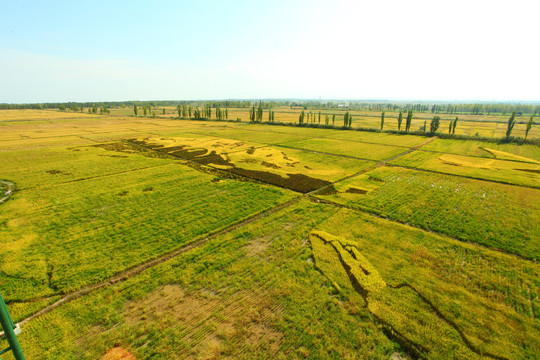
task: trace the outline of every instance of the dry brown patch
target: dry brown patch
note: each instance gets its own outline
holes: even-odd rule
[[[170,358],[187,359],[216,359],[235,354],[239,354],[249,349],[260,348],[272,354],[277,353],[281,344],[282,334],[274,329],[272,325],[281,314],[281,310],[273,304],[273,297],[263,290],[254,289],[249,291],[239,291],[233,294],[226,295],[207,290],[200,290],[189,292],[177,285],[166,285],[148,294],[144,299],[126,305],[123,310],[125,325],[133,328],[166,327],[175,329],[175,336],[185,344],[185,348],[175,349],[175,354]]]
[[[256,256],[261,254],[268,248],[270,243],[269,239],[269,235],[264,237],[260,237],[252,239],[244,248],[248,256]]]
[[[103,360],[136,360],[136,357],[125,349],[118,347],[116,347],[108,351],[102,359]]]

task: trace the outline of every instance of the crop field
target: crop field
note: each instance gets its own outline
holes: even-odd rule
[[[468,156],[420,151],[416,151],[392,161],[392,164],[431,171],[474,178],[494,181],[531,187],[540,188],[540,163],[533,162],[511,161],[488,158],[472,157]]]
[[[494,183],[446,175],[393,167],[381,167],[340,183],[327,195],[318,195],[319,197],[361,209],[366,209],[381,216],[460,239],[481,244],[533,259],[540,260],[540,190]],[[508,224],[508,219],[514,219],[513,224]],[[524,212],[530,216],[523,216]]]
[[[540,163],[540,147],[526,144],[506,144],[488,143],[477,141],[461,140],[438,139],[425,145],[422,150],[472,156],[485,157],[522,162],[536,163]]]
[[[258,124],[247,123],[249,109],[230,109],[229,118],[242,118],[242,122],[178,120],[175,107],[155,108],[156,116],[132,116],[132,108],[123,107],[104,115],[46,110],[0,110],[0,288],[14,320],[22,325],[19,340],[28,359],[112,359],[128,356],[143,359],[536,359],[540,351],[540,146],[475,140],[459,140],[389,133]],[[490,125],[506,127],[503,116],[469,117],[457,126]],[[354,111],[353,127],[380,124],[374,111]],[[276,121],[296,122],[301,109],[276,108]]]

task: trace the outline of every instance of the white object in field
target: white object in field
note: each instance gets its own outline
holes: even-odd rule
[[[19,335],[21,333],[21,329],[19,324],[17,324],[19,323],[15,324],[15,328],[13,329],[15,334],[15,335]],[[4,331],[0,331],[0,338],[5,338],[5,334]]]

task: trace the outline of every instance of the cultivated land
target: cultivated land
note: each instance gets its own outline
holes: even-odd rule
[[[540,146],[381,133],[249,124],[247,109],[230,109],[229,118],[241,117],[245,122],[194,121],[173,119],[175,108],[153,118],[133,117],[128,107],[104,115],[36,110],[0,111],[0,195],[13,190],[0,204],[0,287],[15,321],[22,323],[21,344],[27,358],[98,359],[128,352],[140,359],[284,358],[388,359],[392,356],[415,359],[536,359],[540,350]],[[464,135],[503,136],[506,124],[496,115],[485,119],[472,116],[457,127]],[[371,112],[357,112],[352,126],[378,127],[379,119]],[[282,108],[275,121],[297,122],[299,110]],[[528,137],[540,137],[536,124]]]

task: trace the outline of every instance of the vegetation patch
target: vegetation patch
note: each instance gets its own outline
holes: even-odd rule
[[[61,170],[55,169],[51,169],[53,170],[46,170],[47,173],[53,175],[61,174],[66,175],[71,175],[71,173],[67,173]]]
[[[362,195],[367,194],[368,190],[358,188],[354,187],[349,187],[346,191],[347,193],[356,194],[360,194]]]
[[[303,162],[301,156],[307,156],[294,150],[295,156],[269,147],[254,149],[241,142],[230,140],[220,140],[204,138],[198,142],[196,148],[191,146],[192,139],[186,138],[177,138],[169,139],[164,143],[158,138],[136,140],[139,146],[149,147],[156,151],[163,152],[204,165],[212,166],[240,176],[300,192],[305,193],[318,189],[331,183],[326,178],[335,179],[337,174],[344,173],[352,170],[336,168],[332,165],[314,168],[302,166]],[[201,148],[200,143],[208,145],[210,149]],[[367,165],[362,162],[353,166],[358,167]],[[341,162],[352,162],[347,159],[340,159]],[[164,146],[164,144],[174,144],[174,146]],[[181,145],[184,141],[188,144]],[[272,158],[272,163],[267,159]],[[240,152],[239,149],[247,149]]]
[[[377,292],[384,288],[386,284],[378,272],[358,250],[355,243],[347,240],[341,237],[332,235],[321,231],[315,231],[310,234],[311,238],[316,237],[321,240],[326,244],[333,246],[339,257],[342,264],[346,270],[347,273],[354,278],[355,282],[361,287],[361,292],[365,294],[372,292]],[[314,254],[316,259],[318,254]]]

